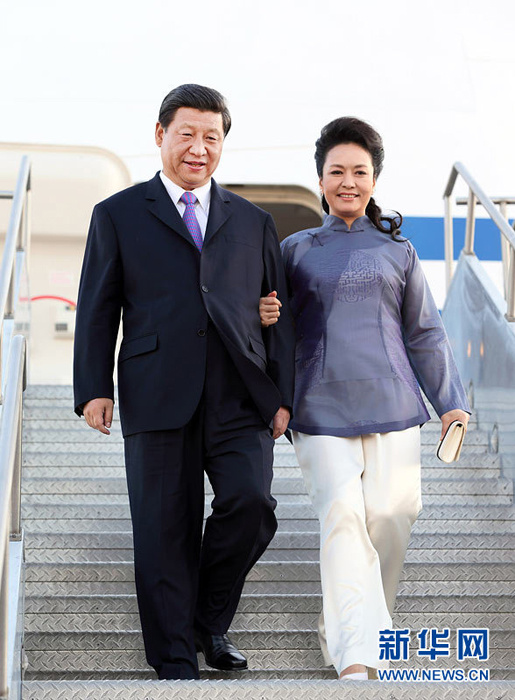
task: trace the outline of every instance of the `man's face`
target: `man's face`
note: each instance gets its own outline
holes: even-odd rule
[[[176,112],[174,118],[166,130],[158,122],[156,126],[155,141],[160,148],[164,174],[176,184],[186,190],[192,190],[208,183],[218,164],[221,156],[224,137],[222,115],[211,111],[200,111],[196,109],[181,106]]]

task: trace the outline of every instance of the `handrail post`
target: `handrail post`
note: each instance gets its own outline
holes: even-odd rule
[[[453,247],[453,227],[452,208],[451,195],[444,196],[445,217],[444,220],[444,235],[446,286],[446,291],[448,292],[452,278],[453,272],[453,260],[454,256]]]
[[[26,226],[26,218],[27,214],[26,205],[26,191],[25,193],[20,223],[17,233],[16,240],[16,250],[19,251],[23,249],[23,243],[24,233]]]
[[[471,187],[469,189],[466,225],[464,252],[466,255],[470,255],[474,254],[475,220],[475,215],[476,197]]]
[[[0,319],[0,405],[2,405],[4,400],[3,393],[3,366],[2,368],[3,362],[3,351],[4,347],[3,338],[4,333],[3,332],[3,319]]]
[[[16,452],[14,461],[14,465],[12,485],[11,508],[11,518],[10,541],[21,541],[22,532],[21,531],[21,482],[22,460],[22,411],[23,393],[18,410],[18,423],[16,441]]]
[[[14,315],[14,297],[15,285],[16,265],[14,260],[13,265],[11,269],[11,275],[9,284],[8,293],[5,311],[4,319],[13,319]]]
[[[9,610],[8,610],[9,555],[6,550],[3,557],[3,563],[0,569],[0,668],[0,697],[8,697],[9,688],[8,669],[8,628],[7,623]],[[0,543],[0,552],[5,549],[7,550],[9,546],[7,535]]]
[[[25,210],[25,224],[23,234],[22,244],[23,248],[26,252],[27,257],[29,254],[29,246],[31,238],[31,218],[32,196],[32,192],[30,188],[30,174],[28,188],[26,193]]]
[[[509,297],[509,292],[510,260],[510,244],[502,234],[500,234],[501,241],[501,254],[503,273],[503,286],[505,298],[507,301]],[[506,220],[508,219],[507,212],[507,202],[502,200],[499,204],[499,208],[502,215]]]
[[[507,291],[506,297],[507,305],[506,319],[510,322],[515,322],[515,249],[510,246],[508,253],[508,266]]]
[[[8,602],[10,541],[21,541],[20,505],[21,501],[21,445],[22,429],[21,425],[23,393],[26,375],[26,338],[21,335],[15,335],[11,343],[8,364],[4,407],[2,412],[0,428],[0,478],[1,482],[0,493],[1,504],[0,511],[0,681],[0,697],[7,697],[11,680],[8,676],[9,644],[9,620]]]

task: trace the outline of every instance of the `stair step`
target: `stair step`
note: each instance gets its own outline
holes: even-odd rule
[[[126,479],[58,479],[54,480],[38,478],[23,481],[23,503],[41,503],[80,502],[85,500],[89,503],[95,502],[120,503],[128,502]],[[513,495],[513,482],[505,478],[481,478],[468,479],[436,478],[432,475],[431,479],[422,480],[422,493],[426,495],[442,494],[449,495],[480,495],[492,494]],[[273,493],[277,496],[296,496],[309,499],[304,482],[302,478],[275,476],[273,483]],[[205,494],[212,497],[213,491],[208,479],[205,479]]]
[[[25,537],[25,551],[34,554],[34,550],[43,550],[49,555],[54,550],[63,550],[62,556],[69,555],[75,551],[88,552],[89,550],[122,551],[132,552],[133,542],[131,531],[116,533],[78,533],[74,532],[64,533],[28,533]],[[437,534],[412,534],[410,541],[410,550],[431,548],[432,549],[492,549],[515,550],[515,541],[514,533],[505,535],[483,535],[479,537],[475,534],[457,534],[453,533]],[[319,550],[319,532],[278,532],[270,544],[268,549]]]
[[[114,489],[113,493],[127,493],[125,467],[88,467],[86,471],[84,467],[56,466],[43,466],[24,467],[24,493],[51,492],[52,486],[59,483],[66,489],[81,488],[81,482],[86,492],[88,483],[99,482],[98,489]],[[475,467],[468,467],[460,464],[444,465],[435,462],[430,465],[422,465],[422,480],[435,479],[492,479],[501,477],[500,460],[495,463],[489,466]],[[282,467],[276,464],[274,468],[274,488],[277,481],[284,478],[302,479],[302,472],[299,466]],[[47,479],[49,484],[45,485]]]
[[[513,482],[505,478],[497,479],[430,479],[422,482],[422,495],[427,497],[436,496],[456,496],[455,503],[459,502],[458,497],[468,496],[476,498],[487,497],[502,497],[507,503],[511,502],[513,495]],[[51,493],[24,493],[22,500],[23,506],[38,505],[81,505],[85,503],[89,505],[128,505],[128,496],[124,493],[71,493],[66,491],[62,492],[56,489]],[[301,479],[279,479],[274,479],[273,488],[273,493],[281,503],[311,503],[310,498],[306,495],[304,483]],[[206,485],[205,492],[205,498],[207,505],[211,502],[213,495],[213,489]]]
[[[515,566],[507,563],[484,562],[479,564],[453,563],[446,564],[426,563],[406,563],[400,580],[409,581],[434,580],[445,581],[480,580],[501,581],[515,581]],[[42,581],[132,581],[134,573],[133,566],[130,562],[108,562],[104,563],[57,564],[26,564],[26,582]],[[287,581],[294,582],[320,580],[319,563],[315,562],[258,562],[249,573],[247,580]]]
[[[168,700],[172,698],[180,700],[260,700],[311,700],[318,698],[333,700],[413,700],[414,689],[412,683],[364,683],[357,681],[346,681],[344,686],[331,680],[260,680],[251,684],[244,680],[191,682],[185,681],[149,681],[145,680],[123,681],[110,680],[106,681],[28,681],[23,684],[23,700],[150,700]],[[418,682],[416,688],[417,696],[426,700],[491,700],[509,699],[515,688],[515,684],[510,681],[493,680],[488,683],[468,683],[450,682],[442,683]]]
[[[232,624],[232,629],[241,630],[268,631],[280,638],[280,632],[287,630],[315,630],[322,603],[319,596],[299,595],[284,596],[248,595],[242,600]],[[508,618],[515,623],[515,594],[506,596],[402,596],[397,599],[395,618],[405,618],[409,615],[434,614],[490,616],[492,620],[502,617],[503,622]],[[32,633],[81,632],[128,631],[140,631],[139,614],[135,611],[122,613],[109,611],[98,613],[27,613],[25,630]],[[318,648],[317,636],[314,631],[312,648]],[[255,643],[246,642],[244,646],[255,648]],[[300,646],[304,648],[306,641],[302,639]],[[302,632],[304,638],[307,633]]]
[[[33,452],[24,449],[23,458],[23,465],[27,467],[34,467],[41,466],[45,467],[60,466],[68,468],[73,466],[86,468],[95,467],[124,467],[123,452],[111,453],[107,450],[99,452],[88,450],[78,453],[70,451],[59,452],[45,450],[41,452]],[[477,453],[464,452],[457,463],[451,466],[458,469],[460,465],[467,468],[481,468],[485,469],[491,467],[498,468],[500,464],[500,456],[482,451]],[[283,454],[280,460],[276,460],[275,468],[288,467],[299,468],[294,454]],[[427,454],[423,457],[424,468],[438,467],[442,468],[443,464],[435,455]]]
[[[80,441],[76,440],[68,442],[28,442],[24,444],[23,459],[25,465],[30,466],[41,464],[46,465],[63,464],[100,466],[110,460],[108,464],[123,466],[124,462],[124,453],[123,442],[111,440],[111,436],[106,436],[99,433],[99,440],[94,442]],[[480,467],[483,460],[487,465],[489,457],[499,457],[494,453],[485,452],[485,446],[464,443],[459,462],[473,467],[480,460]],[[277,450],[274,456],[274,464],[278,466],[298,466],[297,458],[293,449],[282,451]],[[437,440],[428,444],[422,444],[421,449],[422,465],[427,462],[442,466],[442,462],[435,455]]]
[[[23,431],[23,440],[25,445],[31,448],[36,443],[57,445],[68,446],[72,443],[76,448],[88,449],[93,444],[98,444],[103,449],[109,445],[117,445],[116,449],[112,447],[112,451],[123,450],[123,439],[120,424],[117,420],[112,426],[110,437],[88,427],[84,421],[72,420],[66,430],[56,429],[52,421],[44,420],[32,420],[26,422]],[[480,446],[484,451],[489,447],[489,434],[483,430],[468,430],[466,438],[465,447]],[[421,431],[421,444],[435,449],[437,443],[440,426],[434,426],[439,430],[429,430],[425,427]],[[290,442],[276,444],[276,454],[294,454],[294,449]]]
[[[428,518],[417,520],[412,533],[427,533],[444,534],[449,532],[469,534],[509,534],[514,532],[515,522],[511,520],[479,518],[471,520],[445,519]],[[50,529],[55,533],[65,533],[73,530],[78,533],[93,534],[127,531],[131,528],[130,520],[97,520],[80,521],[67,519],[57,520],[37,519],[39,520],[24,520],[24,532],[29,533],[45,533]],[[279,520],[278,532],[319,532],[319,524],[314,515],[310,518],[285,518]]]
[[[122,680],[126,681],[144,679],[151,681],[156,679],[156,675],[153,669],[147,665],[146,669],[133,669],[121,671],[109,671],[93,669],[87,671],[69,670],[59,670],[55,671],[39,670],[29,668],[25,673],[25,681],[42,680],[70,681],[91,680]],[[307,668],[291,669],[272,668],[264,669],[249,669],[238,673],[237,678],[245,681],[247,685],[258,680],[294,680],[301,679],[305,681],[310,679],[317,680],[336,680],[337,676],[333,667],[311,669]],[[202,671],[202,678],[210,680],[226,680],[235,674],[204,667]],[[149,700],[149,696],[145,696],[145,700]]]
[[[57,520],[82,520],[83,524],[89,520],[97,524],[101,521],[120,521],[125,523],[121,529],[129,528],[129,512],[128,505],[98,505],[85,503],[81,505],[54,504],[50,506],[42,505],[22,505],[22,518],[27,521],[38,520],[52,521]],[[493,518],[509,520],[515,520],[515,511],[509,503],[487,505],[482,503],[456,504],[457,496],[439,497],[449,502],[442,504],[428,504],[426,499],[426,504],[418,519],[461,519],[468,520]],[[311,504],[279,503],[275,515],[280,519],[304,519],[315,520],[316,516]],[[205,509],[205,516],[211,512],[208,505]],[[505,496],[506,501],[511,497]]]
[[[92,596],[98,598],[106,596],[112,596],[117,598],[135,595],[135,586],[133,581],[116,581],[112,582],[98,581],[82,581],[32,582],[28,581],[25,590],[27,598],[31,598],[85,597]],[[450,595],[511,595],[513,588],[512,581],[401,581],[399,587],[399,596],[416,595],[438,595],[444,593]],[[304,581],[300,582],[280,581],[250,581],[245,582],[244,594],[289,595],[296,595],[321,594],[320,581]]]
[[[110,561],[116,562],[132,561],[132,550],[100,550],[71,550],[70,554],[61,550],[29,550],[26,559],[27,563],[79,563],[86,562],[90,563]],[[408,563],[440,562],[481,563],[485,558],[484,550],[478,549],[458,549],[454,550],[444,549],[436,550],[428,547],[424,549],[410,550],[404,560]],[[319,559],[319,549],[284,549],[269,547],[261,558],[261,562],[299,562],[308,561],[318,563]],[[515,563],[515,550],[499,549],[489,551],[489,560],[498,563]]]
[[[515,593],[511,582],[471,582],[464,588],[462,582],[433,584],[402,586],[397,599],[396,613],[426,606],[425,600],[432,601],[439,608],[448,605],[450,610],[457,605],[464,607],[469,605],[476,606],[474,600],[480,600],[477,606],[484,605],[487,611],[498,596],[502,600],[501,605],[512,613]],[[135,593],[125,595],[92,595],[30,596],[26,598],[26,614],[31,624],[39,618],[42,622],[47,618],[49,625],[58,625],[62,615],[69,616],[68,621],[80,621],[86,616],[96,616],[111,615],[116,622],[115,628],[119,630],[118,616],[137,615],[138,611]],[[239,608],[239,612],[255,612],[263,607],[263,599],[270,601],[270,612],[286,610],[300,610],[306,612],[320,612],[322,605],[321,593],[311,594],[301,593],[275,594],[250,594],[244,591]],[[502,633],[503,641],[501,645],[515,648],[515,629]],[[139,618],[135,617],[136,625],[122,629],[139,629]],[[102,628],[108,628],[107,623],[102,623]],[[37,631],[34,627],[31,631]]]
[[[65,632],[61,633],[27,633],[25,648],[33,671],[49,670],[54,671],[60,669],[64,671],[85,670],[98,670],[141,669],[146,667],[146,663],[141,634],[137,632],[112,633]],[[301,647],[289,647],[289,637],[286,633],[256,632],[234,632],[230,635],[236,645],[248,654],[249,666],[254,669],[281,668],[323,668],[324,663],[320,648],[310,648],[305,645]],[[513,649],[491,649],[486,668],[493,667],[507,668],[513,665]],[[451,652],[451,657],[438,659],[438,667],[460,666],[462,668],[478,667],[481,663],[475,659],[457,663],[455,655]],[[413,649],[409,661],[409,667],[428,667],[428,659],[417,657]],[[247,644],[257,640],[261,644],[257,649]],[[316,638],[305,636],[306,642],[316,642]],[[397,668],[408,664],[395,664]],[[302,639],[302,633],[298,633],[298,639]]]

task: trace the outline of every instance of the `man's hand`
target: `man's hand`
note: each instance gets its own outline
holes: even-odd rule
[[[288,409],[284,407],[280,407],[275,415],[273,419],[273,439],[276,439],[283,435],[287,428],[290,420],[290,413]]]
[[[265,297],[260,297],[259,309],[261,324],[264,328],[274,324],[278,321],[280,314],[279,309],[283,306],[277,296],[277,291],[273,291]]]
[[[462,410],[458,409],[453,410],[449,411],[441,416],[442,428],[440,439],[442,439],[450,424],[452,422],[457,420],[463,423],[466,431],[470,415],[466,412]]]
[[[84,416],[88,425],[104,434],[109,435],[110,431],[107,429],[111,427],[113,412],[114,401],[109,398],[97,398],[87,402],[84,406],[83,409]]]

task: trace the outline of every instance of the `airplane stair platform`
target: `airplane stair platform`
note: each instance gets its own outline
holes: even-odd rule
[[[318,558],[318,524],[305,490],[292,446],[284,439],[276,442],[274,492],[278,502],[279,531],[268,550],[248,576],[241,603],[229,634],[249,658],[249,671],[229,674],[202,668],[202,681],[158,681],[145,661],[134,590],[130,522],[123,461],[123,443],[116,413],[111,437],[94,432],[73,415],[71,386],[28,386],[24,399],[22,510],[26,554],[25,621],[25,650],[28,661],[22,688],[23,700],[133,700],[175,698],[194,700],[279,698],[283,699],[346,698],[403,700],[409,698],[515,698],[515,515],[512,480],[502,475],[500,455],[494,451],[490,433],[480,428],[473,415],[460,462],[445,466],[434,455],[440,424],[435,418],[423,428],[423,510],[414,528],[401,581],[393,627],[411,629],[411,653],[406,661],[392,663],[390,667],[416,670],[489,669],[490,681],[338,682],[334,670],[325,667],[316,632],[321,597]],[[460,628],[490,629],[489,660],[473,658],[456,661],[456,630]],[[434,660],[417,656],[417,633],[424,628],[450,628],[450,655]],[[208,513],[211,492],[206,482],[206,509]]]

